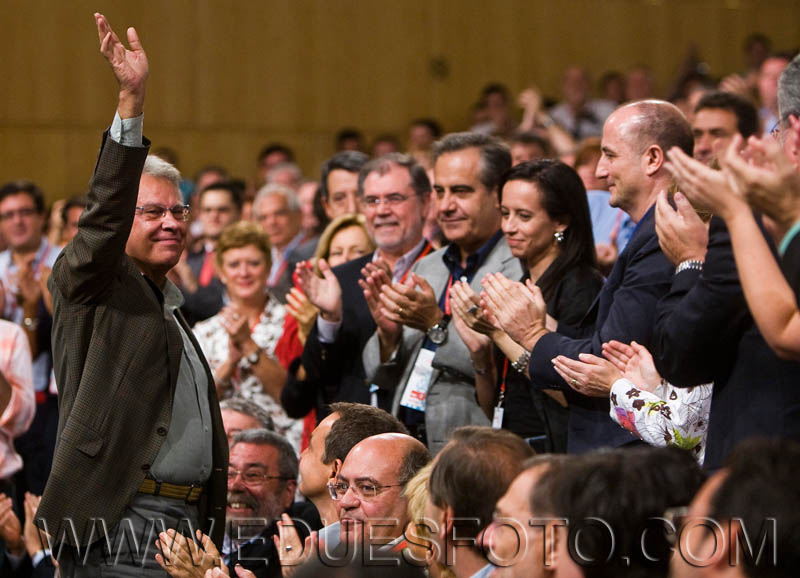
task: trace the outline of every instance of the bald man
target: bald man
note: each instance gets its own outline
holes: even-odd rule
[[[402,543],[403,531],[408,522],[407,499],[402,493],[406,484],[430,459],[430,454],[424,444],[409,435],[394,433],[387,433],[370,437],[356,444],[348,454],[333,485],[337,510],[341,526],[341,538],[343,542],[354,543],[362,536],[369,537],[372,544],[392,546]]]
[[[693,137],[690,124],[677,107],[664,101],[646,100],[619,107],[604,124],[601,146],[602,154],[596,170],[596,176],[607,180],[611,205],[623,209],[637,225],[628,245],[616,262],[603,288],[578,328],[566,327],[561,323],[553,333],[545,328],[544,309],[539,309],[540,317],[519,342],[530,353],[529,374],[535,387],[564,389],[569,403],[568,453],[580,453],[601,447],[614,447],[636,442],[636,438],[610,420],[608,397],[588,397],[577,392],[586,378],[569,363],[584,352],[602,356],[602,344],[613,339],[626,343],[635,341],[647,347],[651,347],[658,300],[667,293],[675,269],[662,253],[655,230],[654,206],[659,192],[669,188],[673,178],[665,166],[667,150],[677,146],[691,156],[693,148]],[[553,360],[558,357],[561,375],[555,370]]]

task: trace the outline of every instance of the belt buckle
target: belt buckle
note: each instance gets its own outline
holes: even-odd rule
[[[161,491],[162,483],[161,481],[158,481],[154,479],[153,482],[154,482],[154,486],[153,495],[155,496],[159,496]]]

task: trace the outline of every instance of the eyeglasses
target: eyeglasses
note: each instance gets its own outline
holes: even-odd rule
[[[227,475],[228,483],[234,481],[236,477],[240,475],[244,484],[248,486],[255,486],[263,484],[265,481],[273,479],[284,480],[290,479],[290,478],[279,476],[273,476],[263,473],[261,470],[252,468],[244,471],[229,468]]]
[[[382,204],[388,207],[396,207],[408,200],[410,196],[397,193],[392,193],[383,198],[374,196],[367,196],[362,198],[361,202],[366,208],[373,209],[377,209]]]
[[[37,213],[36,208],[21,208],[14,210],[5,212],[0,214],[0,221],[5,221],[13,219],[16,216],[25,217],[29,217]]]
[[[331,499],[336,501],[341,500],[350,489],[361,499],[367,501],[375,498],[381,490],[393,487],[401,487],[405,485],[400,483],[396,484],[382,485],[373,484],[368,482],[357,482],[351,486],[348,482],[339,481],[337,482],[328,482],[328,488]]]
[[[189,216],[190,209],[189,205],[177,204],[170,207],[154,204],[143,205],[135,207],[137,213],[143,216],[146,221],[155,221],[163,219],[167,212],[170,212],[175,220],[180,221],[187,221]]]

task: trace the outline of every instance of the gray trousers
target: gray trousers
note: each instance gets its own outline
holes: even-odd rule
[[[122,577],[164,577],[168,575],[155,560],[155,554],[159,552],[155,544],[160,533],[173,528],[187,537],[192,536],[197,529],[201,528],[197,506],[180,500],[137,493],[123,514],[122,519],[111,528],[106,536],[87,547],[77,549],[64,544],[56,550],[62,578],[101,577],[105,576]]]

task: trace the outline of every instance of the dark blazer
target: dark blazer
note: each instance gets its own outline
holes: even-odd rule
[[[376,327],[358,282],[363,267],[372,261],[373,255],[369,254],[336,267],[333,271],[342,289],[342,324],[336,339],[333,343],[320,343],[316,323],[306,342],[301,361],[307,373],[307,384],[314,384],[315,395],[307,398],[307,407],[302,415],[306,414],[316,403],[317,419],[321,420],[328,414],[327,405],[336,401],[370,403],[370,394],[360,353]],[[378,394],[379,406],[388,410],[391,404],[391,392],[382,389]]]
[[[165,318],[162,294],[148,278],[144,277],[124,251],[132,225],[141,171],[148,149],[121,146],[106,135],[90,186],[88,207],[81,218],[76,238],[65,247],[55,264],[49,284],[54,303],[53,349],[60,404],[58,436],[52,469],[38,512],[37,520],[46,522],[49,533],[60,539],[66,520],[72,520],[81,547],[103,537],[103,526],[92,521],[102,518],[109,529],[118,521],[144,479],[167,434],[183,347],[181,333],[171,314]],[[208,365],[204,363],[209,383],[208,396],[213,426],[213,470],[200,503],[200,517],[212,539],[219,544],[223,534],[227,485],[226,475],[228,452],[214,385]],[[179,316],[202,360],[203,354],[184,320]]]
[[[231,553],[227,566],[232,577],[237,575],[234,568],[238,564],[254,573],[257,578],[280,578],[282,574],[279,556],[273,541],[273,537],[278,535],[277,519],[268,526],[255,538],[250,542],[244,544],[235,552]],[[310,532],[319,530],[322,526],[316,508],[309,502],[294,502],[287,513],[294,522],[302,545]]]
[[[736,444],[744,439],[757,436],[779,436],[800,437],[800,364],[779,359],[764,341],[749,312],[739,280],[728,231],[723,221],[713,216],[710,227],[709,244],[703,271],[686,271],[674,276],[670,292],[660,301],[655,325],[653,353],[656,366],[662,376],[676,386],[687,387],[713,381],[714,385],[704,467],[717,469]]]
[[[223,305],[223,297],[225,293],[225,288],[216,273],[207,287],[198,287],[194,293],[189,293],[182,289],[185,301],[181,309],[190,326],[216,315],[221,309]],[[195,253],[189,253],[186,258],[188,264],[193,274],[198,278],[202,269],[206,254],[205,250]]]
[[[564,391],[570,406],[568,437],[568,452],[580,453],[601,447],[613,447],[636,441],[635,437],[612,421],[609,415],[609,400],[579,395],[555,373],[551,360],[560,354],[576,360],[581,352],[602,356],[602,343],[615,339],[627,344],[634,340],[650,348],[656,308],[659,298],[667,292],[674,269],[660,249],[654,227],[654,211],[652,206],[639,223],[625,250],[620,254],[606,282],[587,313],[576,328],[559,323],[558,332],[548,333],[540,339],[532,352],[529,369],[532,382],[538,387],[560,389]]]

